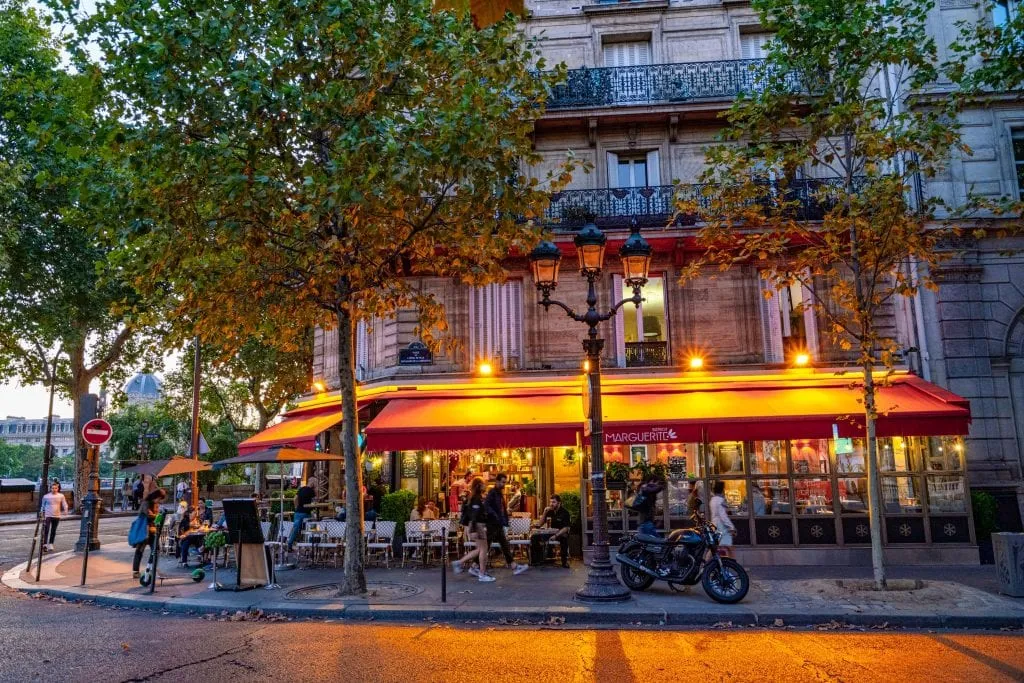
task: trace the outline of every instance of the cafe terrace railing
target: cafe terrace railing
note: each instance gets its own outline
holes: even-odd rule
[[[668,103],[704,100],[730,100],[741,94],[760,91],[764,86],[765,75],[759,67],[764,63],[763,59],[746,59],[615,67],[581,68],[568,71],[566,81],[556,86],[547,102],[547,109],[552,111],[579,108]],[[794,74],[786,78],[795,93],[801,89]]]
[[[576,230],[590,220],[603,228],[629,227],[635,221],[639,227],[666,227],[670,221],[677,226],[695,225],[699,219],[695,213],[675,215],[675,200],[683,201],[704,211],[710,209],[714,184],[685,184],[642,187],[566,190],[552,195],[543,222],[557,230]],[[843,180],[836,178],[789,180],[784,186],[768,181],[763,182],[765,197],[781,193],[781,197],[771,197],[772,202],[780,200],[796,203],[796,218],[803,220],[821,220],[832,206],[827,197],[829,187],[841,188]]]
[[[660,367],[669,365],[668,348],[667,342],[659,341],[647,341],[643,342],[625,342],[625,355],[626,367]]]

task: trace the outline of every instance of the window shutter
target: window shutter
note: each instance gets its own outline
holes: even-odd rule
[[[362,381],[367,378],[367,372],[369,368],[369,344],[366,321],[361,320],[357,323],[355,339],[355,352],[356,360],[355,375],[357,380]]]
[[[651,64],[651,43],[647,41],[638,41],[636,42],[627,42],[611,43],[603,45],[603,59],[605,67],[616,67],[646,65]]]
[[[744,33],[740,34],[741,59],[759,59],[767,57],[767,46],[771,39],[773,34],[765,32],[757,32],[753,33]]]
[[[647,184],[652,187],[660,185],[660,170],[659,153],[656,149],[647,153],[646,165],[647,167]]]
[[[626,367],[624,317],[621,313],[613,317],[615,328],[616,358],[617,367],[622,368]],[[613,274],[612,279],[612,286],[613,292],[612,303],[619,301],[624,296],[623,285],[623,279],[621,275]]]
[[[475,366],[480,359],[499,361],[503,369],[518,369],[522,364],[522,281],[514,280],[501,284],[494,284],[471,289],[469,295],[470,327],[470,363]]]
[[[816,316],[816,312],[813,305],[814,299],[810,289],[802,285],[803,289],[804,310],[803,312],[808,351],[813,359],[819,359],[819,343]]]
[[[618,182],[618,162],[619,164],[618,154],[611,152],[606,152],[607,162],[607,166],[608,180],[607,184],[608,188],[615,188],[619,187]]]
[[[779,293],[772,288],[767,280],[763,278],[760,281],[760,289],[759,294],[761,302],[762,327],[765,361],[767,363],[780,363],[784,361],[782,343],[781,314],[779,303]],[[764,298],[763,290],[771,290],[773,295],[769,298]]]

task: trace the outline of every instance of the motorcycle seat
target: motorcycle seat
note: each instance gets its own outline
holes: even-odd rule
[[[642,543],[659,544],[666,544],[668,541],[664,538],[660,536],[650,535],[641,533],[637,533],[635,537],[637,541]]]

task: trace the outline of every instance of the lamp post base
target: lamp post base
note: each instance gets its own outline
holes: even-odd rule
[[[623,602],[631,599],[631,591],[620,583],[611,565],[608,561],[595,560],[590,566],[585,584],[575,592],[575,599],[582,602]]]

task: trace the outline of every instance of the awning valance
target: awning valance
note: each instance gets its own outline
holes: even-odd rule
[[[581,400],[579,396],[555,396],[393,399],[366,428],[367,450],[372,451],[570,446],[576,444],[576,434],[581,428]]]
[[[342,417],[340,411],[335,411],[331,413],[292,417],[286,417],[284,421],[270,427],[239,444],[239,454],[243,455],[274,446],[284,445],[313,450],[318,435],[340,423]]]

